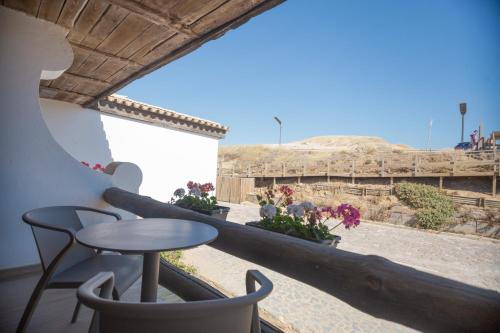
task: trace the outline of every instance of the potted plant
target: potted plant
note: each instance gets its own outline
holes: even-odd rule
[[[174,191],[174,196],[171,200],[171,203],[180,207],[196,211],[200,213],[224,220],[226,220],[230,208],[218,205],[216,197],[209,194],[215,190],[215,189],[212,183],[201,184],[190,181],[187,184],[187,193],[182,187]]]
[[[299,204],[294,204],[293,199],[293,190],[289,187],[285,185],[280,187],[278,191],[274,189],[270,189],[265,192],[265,197],[261,196],[257,196],[261,207],[260,210],[261,220],[257,222],[248,222],[247,225],[264,229],[311,241],[336,247],[341,240],[340,236],[332,234],[333,230],[342,224],[348,229],[355,227],[360,224],[360,214],[358,210],[349,204],[342,204],[335,208],[331,207],[316,207],[310,201],[305,201]],[[331,219],[336,219],[341,221],[332,227],[328,226],[326,222]],[[280,197],[276,200],[276,193]]]

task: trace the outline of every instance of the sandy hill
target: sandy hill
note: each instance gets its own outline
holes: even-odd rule
[[[400,152],[413,149],[405,145],[397,144],[392,144],[379,137],[361,136],[322,136],[318,137],[314,137],[299,141],[283,144],[280,146],[276,144],[248,145],[243,145],[221,146],[219,149],[219,160],[226,162],[240,162],[245,161],[264,162],[286,162],[303,158],[307,158],[309,161],[335,157],[336,156],[357,154],[362,155],[373,155],[395,151]]]

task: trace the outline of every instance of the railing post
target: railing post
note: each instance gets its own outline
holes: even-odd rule
[[[351,182],[354,186],[355,182],[355,160],[352,160],[351,163]]]
[[[330,161],[328,161],[327,164],[327,173],[326,171],[327,177],[327,182],[330,183]]]
[[[496,196],[496,195],[497,175],[500,174],[500,160],[495,160],[493,167],[492,186],[492,196]]]
[[[496,196],[496,190],[497,176],[495,175],[493,175],[492,180],[492,196]]]

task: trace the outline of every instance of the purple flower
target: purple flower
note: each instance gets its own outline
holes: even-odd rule
[[[322,215],[324,215],[327,219],[330,218],[336,218],[337,216],[336,210],[329,206],[325,207],[324,206],[321,210]]]
[[[303,217],[305,213],[304,208],[304,206],[291,204],[287,206],[287,211],[289,215],[293,215],[295,217]]]
[[[199,187],[197,186],[192,187],[189,191],[189,194],[194,196],[196,197],[200,197],[202,193]]]
[[[305,201],[301,203],[302,207],[304,208],[306,212],[313,210],[315,207],[312,202],[308,201]]]
[[[260,208],[260,216],[264,218],[271,218],[271,219],[275,217],[277,212],[275,206],[270,204],[266,204]]]
[[[344,224],[345,228],[348,229],[358,226],[360,223],[360,214],[358,210],[351,205],[347,204],[342,204],[337,207],[336,213],[337,217],[342,217],[342,224]]]

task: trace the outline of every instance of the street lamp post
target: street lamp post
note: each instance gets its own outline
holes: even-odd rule
[[[281,146],[282,130],[282,124],[281,120],[277,117],[275,116],[274,118],[279,125],[279,145]]]
[[[459,142],[464,142],[464,117],[466,113],[467,109],[466,103],[460,103],[459,107],[461,116],[462,116],[461,136],[461,141]]]

